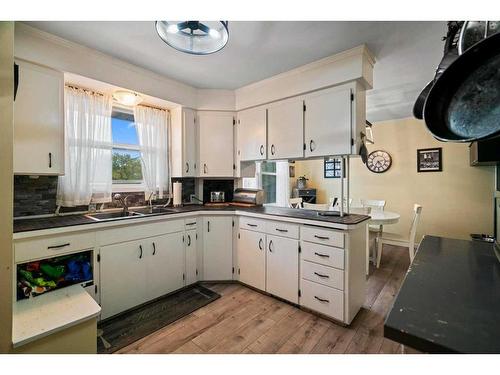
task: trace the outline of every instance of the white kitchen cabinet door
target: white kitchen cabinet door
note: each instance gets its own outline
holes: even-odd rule
[[[197,230],[190,230],[185,232],[184,240],[185,246],[185,285],[189,285],[195,283],[198,279],[198,274],[197,267],[198,269],[197,260]]]
[[[233,177],[234,171],[233,169],[234,165],[233,157],[234,147],[233,136],[234,116],[232,112],[210,112],[202,111],[197,114],[198,123],[199,153],[199,161],[198,165],[200,177]]]
[[[232,280],[233,273],[232,254],[232,217],[220,216],[203,217],[203,280],[211,281],[216,280]]]
[[[196,118],[196,112],[188,108],[176,108],[171,110],[171,116],[172,138],[171,146],[172,156],[172,173],[173,177],[197,177],[197,153],[196,149],[197,145]]]
[[[284,100],[273,104],[268,107],[268,154],[267,152],[268,159],[287,159],[302,158],[304,155],[304,139],[303,135],[304,130],[303,123],[303,98],[294,98],[292,99]]]
[[[102,310],[101,319],[105,319],[138,305],[147,301],[147,296],[146,273],[147,267],[146,250],[141,240],[122,243],[104,246],[100,248],[100,297]]]
[[[267,246],[266,287],[266,291],[271,294],[297,304],[298,302],[299,278],[299,266],[298,241],[294,239],[285,238],[271,235],[267,235]]]
[[[263,233],[241,229],[239,231],[239,235],[237,243],[238,251],[238,266],[239,280],[244,283],[261,290],[266,290],[266,235]]]
[[[185,260],[184,251],[183,232],[168,234],[150,238],[143,240],[144,247],[147,264],[147,269],[145,274],[148,300],[156,298],[172,292],[184,286],[184,264]]]
[[[196,148],[196,114],[194,110],[188,109],[183,109],[184,119],[184,137],[183,135],[184,143],[184,162],[185,170],[184,177],[193,177],[197,176],[197,165],[196,161],[197,157]]]
[[[237,142],[240,161],[266,160],[267,144],[267,113],[265,107],[251,108],[253,109],[244,110],[238,113],[238,138]]]
[[[20,60],[15,60],[19,67],[19,83],[16,98],[14,104],[14,156],[13,165],[15,174],[36,175],[64,175],[64,73]]]
[[[348,88],[340,90],[327,90],[305,96],[305,103],[306,107],[304,124],[305,142],[306,146],[305,153],[305,157],[340,155],[351,154],[352,125],[351,118],[351,89]]]

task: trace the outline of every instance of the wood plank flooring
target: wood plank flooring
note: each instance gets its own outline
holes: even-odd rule
[[[341,326],[238,284],[205,284],[210,288],[221,294],[221,298],[152,334],[122,349],[117,353],[182,353],[186,354],[221,353],[375,353],[393,354],[418,352],[383,337],[383,325],[384,319],[401,284],[409,264],[407,249],[385,245],[380,269],[371,267],[367,283],[367,293],[364,306],[348,328]]]

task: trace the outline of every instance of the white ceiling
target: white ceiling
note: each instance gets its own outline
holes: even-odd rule
[[[133,64],[199,88],[234,89],[365,43],[377,58],[374,73],[374,89],[368,93],[367,106],[368,120],[377,121],[411,116],[411,108],[416,97],[427,81],[431,79],[442,54],[442,38],[446,30],[446,22],[347,22],[331,21],[319,22],[287,21],[283,22],[229,21],[230,38],[226,47],[220,52],[206,56],[193,56],[176,51],[162,42],[156,34],[153,22],[82,22],[26,22],[34,27],[97,50]]]

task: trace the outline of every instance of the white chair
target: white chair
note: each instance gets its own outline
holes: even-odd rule
[[[383,233],[382,237],[380,237],[377,246],[378,246],[377,257],[377,269],[380,265],[381,260],[383,245],[386,244],[407,247],[409,251],[410,265],[414,258],[415,246],[415,242],[416,232],[422,209],[422,205],[414,204],[414,213],[412,222],[410,228],[408,237],[402,236],[398,234],[390,233]]]
[[[320,211],[327,211],[329,207],[329,205],[327,204],[316,204],[303,202],[303,209],[317,210]]]
[[[289,208],[301,208],[303,199],[301,198],[290,198],[289,201]]]
[[[333,203],[334,202],[336,197],[331,197],[329,200],[329,205],[332,210],[334,208]],[[353,199],[351,198],[349,198],[349,206],[353,205],[352,204]],[[347,201],[344,197],[344,207],[347,207]],[[339,206],[339,199],[337,198],[336,206]]]

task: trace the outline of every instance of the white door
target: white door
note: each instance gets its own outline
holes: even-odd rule
[[[147,271],[145,276],[148,300],[156,298],[174,291],[184,286],[184,251],[183,232],[174,233],[153,237],[143,240],[147,265]]]
[[[294,99],[284,100],[271,105],[268,108],[268,159],[287,159],[300,158],[304,156],[303,119],[303,102],[302,98],[292,98]]]
[[[242,229],[239,232],[239,236],[237,241],[238,257],[238,266],[239,280],[244,283],[259,289],[262,290],[266,290],[266,234]]]
[[[299,267],[298,241],[293,239],[284,238],[270,235],[267,235],[267,258],[266,275],[267,279],[266,284],[266,291],[269,293],[287,300],[294,303],[298,303],[299,275],[298,271]]]
[[[305,132],[305,142],[306,146],[305,153],[306,157],[338,155],[351,154],[351,140],[353,137],[351,133],[351,89],[341,89],[343,90],[320,92],[306,96],[305,101],[306,106],[304,126]]]
[[[102,309],[101,318],[104,319],[131,308],[144,302],[147,300],[146,274],[147,264],[145,247],[141,241],[133,241],[100,247],[100,281],[101,305]]]
[[[36,175],[40,174],[51,175],[64,175],[64,114],[63,110],[64,92],[64,78],[63,73],[23,61],[15,61],[19,66],[19,83],[16,98],[14,104],[14,174]]]
[[[197,261],[197,230],[193,229],[185,232],[184,240],[185,248],[185,285],[189,285],[194,283],[198,280]]]
[[[221,217],[215,216],[213,217],[207,217],[203,218],[203,280],[232,280],[232,271],[233,267],[232,260],[232,218],[224,216]]]
[[[199,151],[199,175],[202,177],[233,177],[233,152],[234,148],[233,139],[233,129],[234,115],[230,112],[206,112],[200,111],[198,115]]]
[[[266,160],[267,143],[266,141],[267,123],[267,116],[265,107],[258,107],[238,112],[238,151],[240,152],[239,159],[243,161]]]
[[[194,110],[188,109],[183,109],[183,128],[184,160],[184,171],[183,175],[186,177],[195,177],[197,172],[196,157],[196,126],[195,121],[196,115]]]

